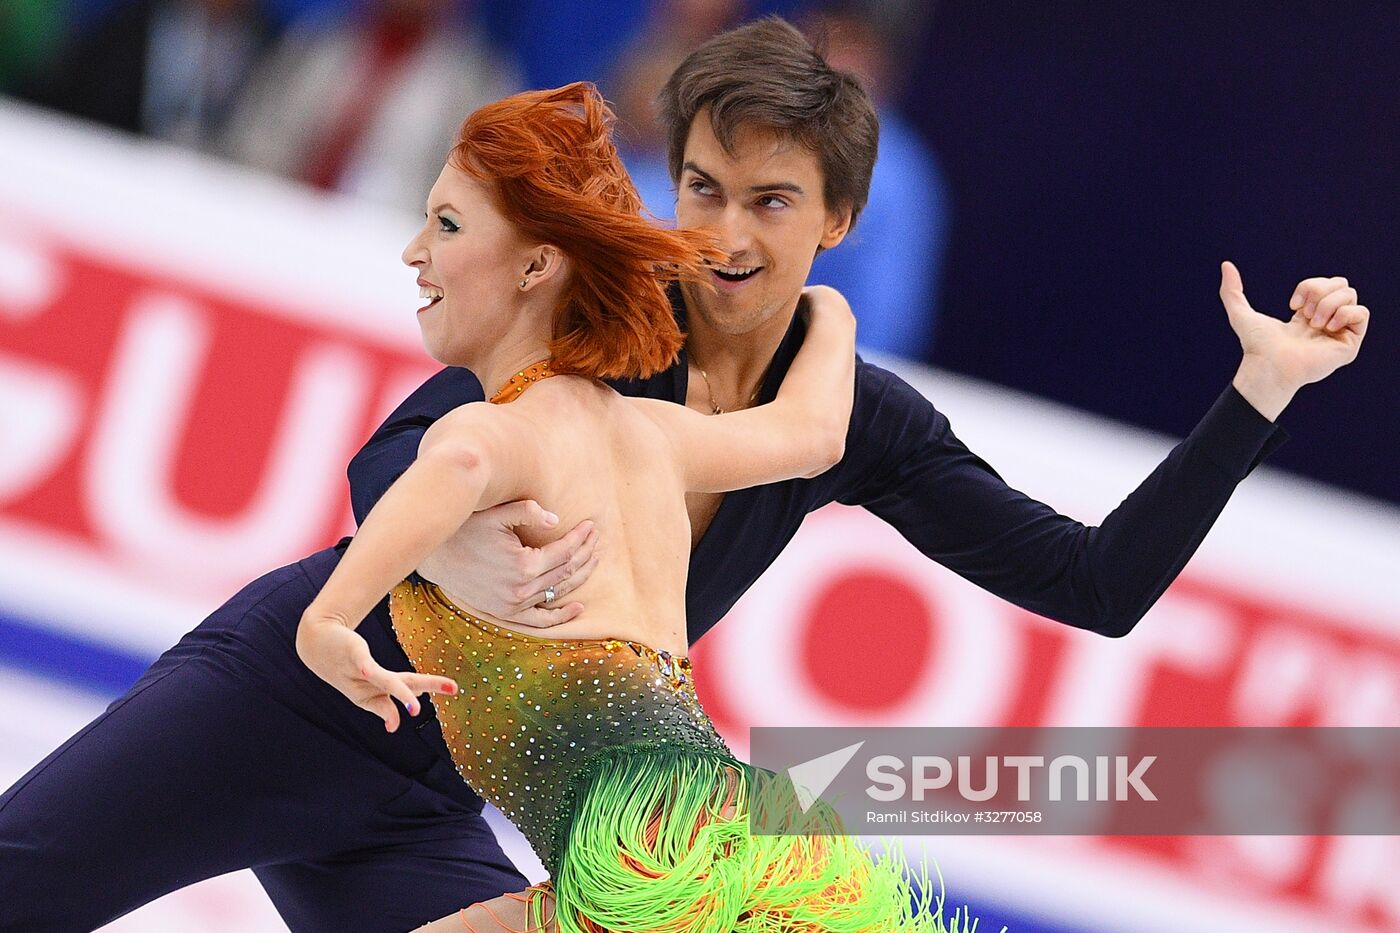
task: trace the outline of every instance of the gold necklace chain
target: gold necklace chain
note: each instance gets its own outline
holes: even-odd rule
[[[705,383],[713,414],[717,415],[725,413],[725,409],[721,408],[717,403],[713,389],[705,369],[691,358]],[[744,408],[751,407],[755,402],[767,377],[768,369],[766,367]],[[771,368],[771,359],[769,366]]]

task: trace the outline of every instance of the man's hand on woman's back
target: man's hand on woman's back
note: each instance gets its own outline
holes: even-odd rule
[[[565,597],[586,582],[598,563],[597,534],[591,522],[585,520],[556,541],[539,548],[524,546],[516,530],[529,527],[545,531],[553,528],[559,519],[530,499],[505,504],[474,514],[461,529],[418,568],[420,575],[440,586],[449,596],[471,608],[503,620],[544,628],[572,620],[583,610],[583,603],[565,601]],[[545,604],[548,588],[553,587],[554,602]]]

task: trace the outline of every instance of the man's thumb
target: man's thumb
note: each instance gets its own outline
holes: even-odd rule
[[[520,500],[500,507],[503,513],[500,517],[504,526],[513,528],[524,526],[546,528],[552,527],[558,523],[558,516],[545,510],[535,500]]]
[[[1248,303],[1243,292],[1242,280],[1238,270],[1229,260],[1221,262],[1221,274],[1220,297],[1227,310],[1233,312],[1248,310]]]

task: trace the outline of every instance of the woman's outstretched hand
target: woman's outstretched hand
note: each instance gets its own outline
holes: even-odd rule
[[[1321,380],[1356,358],[1369,321],[1369,310],[1358,302],[1357,291],[1342,277],[1304,279],[1295,289],[1289,305],[1294,313],[1287,322],[1253,309],[1245,297],[1240,274],[1231,261],[1222,262],[1220,296],[1232,326],[1241,343],[1245,358],[1233,384],[1267,418],[1274,420],[1301,386]]]
[[[375,661],[364,638],[354,630],[336,621],[303,619],[297,630],[296,647],[298,655],[311,670],[358,706],[382,718],[389,733],[397,730],[401,718],[393,699],[398,699],[411,715],[417,715],[419,708],[417,697],[425,693],[457,694],[457,684],[449,678],[412,672],[390,672]]]

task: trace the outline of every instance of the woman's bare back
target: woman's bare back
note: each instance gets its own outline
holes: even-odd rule
[[[502,412],[518,423],[522,443],[531,443],[542,453],[534,458],[529,476],[521,478],[523,496],[546,504],[559,518],[558,528],[567,529],[586,519],[593,521],[606,550],[589,580],[569,597],[583,603],[586,609],[572,620],[550,627],[547,637],[564,639],[613,637],[634,640],[684,656],[688,651],[684,599],[690,547],[690,525],[685,507],[683,474],[669,438],[642,409],[637,400],[626,398],[601,383],[576,376],[557,376],[533,385]],[[464,604],[464,608],[506,628],[541,636],[539,629],[495,618]],[[559,535],[521,538],[527,546],[541,546]],[[455,542],[448,540],[442,550],[451,551]]]

